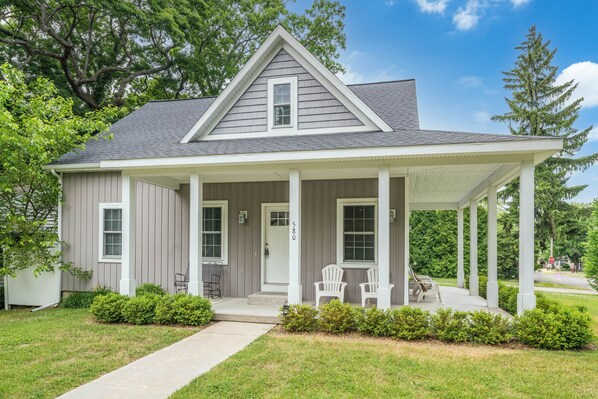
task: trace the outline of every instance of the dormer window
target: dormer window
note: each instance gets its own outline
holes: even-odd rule
[[[269,130],[275,130],[277,133],[285,130],[292,131],[297,128],[297,77],[285,77],[283,78],[276,78],[268,79],[268,110]]]
[[[274,95],[274,126],[289,126],[291,123],[291,94],[290,83],[285,83],[281,84],[277,84],[273,85]]]

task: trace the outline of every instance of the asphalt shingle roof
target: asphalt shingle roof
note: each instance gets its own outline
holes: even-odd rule
[[[204,141],[181,144],[179,142],[215,99],[215,97],[169,101],[152,101],[115,123],[111,128],[114,140],[93,140],[88,142],[85,150],[64,155],[54,164],[97,163],[103,160],[114,160],[228,154],[361,148],[467,143],[498,142],[528,139],[520,136],[423,130],[419,130],[415,84],[413,80],[354,85],[348,86],[357,96],[396,131],[387,133],[383,132],[316,134],[311,135]]]

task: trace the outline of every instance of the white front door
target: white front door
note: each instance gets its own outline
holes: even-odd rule
[[[289,209],[288,204],[264,204],[262,208],[262,271],[261,277],[262,291],[279,292],[287,292],[289,273],[288,267],[289,247]]]

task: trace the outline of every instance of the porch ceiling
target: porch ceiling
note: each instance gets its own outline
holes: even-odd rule
[[[412,209],[433,209],[437,208],[442,209],[450,208],[452,204],[457,207],[459,202],[466,198],[488,179],[491,175],[498,171],[503,165],[497,164],[488,164],[484,165],[456,165],[432,167],[424,170],[416,171],[410,174],[410,193]],[[513,165],[513,169],[516,170],[516,165]]]

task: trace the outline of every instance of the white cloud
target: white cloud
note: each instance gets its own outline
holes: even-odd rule
[[[594,125],[593,129],[589,132],[588,138],[588,142],[598,141],[598,124],[594,124]]]
[[[453,22],[458,30],[466,31],[471,29],[475,27],[478,23],[480,18],[479,11],[480,13],[480,6],[478,0],[468,0],[465,7],[459,7],[458,11],[453,17]]]
[[[467,89],[477,88],[482,86],[482,82],[480,78],[476,76],[463,76],[457,80],[457,84],[461,86],[462,88]]]
[[[532,0],[511,0],[511,2],[516,9],[518,7],[524,5],[530,2]]]
[[[416,0],[421,12],[430,13],[435,13],[442,14],[445,10],[447,6],[449,0]]]
[[[562,84],[571,80],[574,80],[578,85],[572,99],[574,100],[580,97],[583,97],[582,107],[589,108],[598,106],[598,63],[595,63],[588,61],[575,63],[566,68],[560,73],[556,79],[556,84]]]
[[[384,3],[389,7],[390,7],[394,6],[395,2],[394,0],[388,0]]]
[[[351,67],[348,65],[346,65],[345,70],[345,72],[340,72],[335,75],[345,84],[350,84],[363,83],[364,81],[364,77],[362,74],[352,71]]]
[[[483,111],[479,111],[474,114],[474,119],[476,122],[480,122],[485,123],[490,121],[491,119],[491,115],[487,112]]]
[[[352,50],[347,57],[347,60],[353,60],[351,59],[357,58],[365,54],[366,53],[356,50]]]

